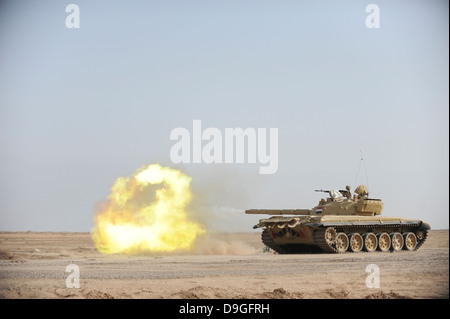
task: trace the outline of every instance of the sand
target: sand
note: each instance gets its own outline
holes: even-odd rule
[[[280,255],[264,251],[259,233],[216,234],[207,236],[190,253],[166,254],[152,254],[136,256],[104,255],[97,251],[89,233],[15,232],[0,232],[0,298],[152,298],[156,299],[233,298],[288,298],[316,299],[345,298],[357,299],[364,298],[390,299],[395,298],[449,298],[449,230],[431,230],[425,243],[417,252],[380,253]],[[68,288],[66,284],[73,285],[74,281],[68,280],[76,273],[66,272],[66,266],[74,264],[79,268],[79,288]],[[379,270],[379,288],[369,286],[376,282],[371,280],[368,287],[365,280],[376,273],[366,271],[369,265],[376,265]]]

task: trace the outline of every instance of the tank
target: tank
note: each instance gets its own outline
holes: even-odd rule
[[[250,209],[245,211],[246,214],[263,214],[274,215],[269,218],[263,218],[253,228],[262,228],[262,242],[267,246],[280,254],[311,253],[315,252],[338,253],[352,252],[356,253],[364,251],[369,252],[394,252],[403,250],[416,251],[425,242],[430,225],[424,221],[413,219],[381,216],[384,206],[381,199],[370,198],[366,185],[360,185],[355,189],[353,197],[348,185],[345,190],[316,190],[316,192],[323,192],[329,194],[328,198],[320,200],[317,206],[310,209]]]

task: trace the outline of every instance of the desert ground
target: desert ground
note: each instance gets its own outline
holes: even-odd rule
[[[431,230],[423,246],[417,252],[368,253],[280,255],[265,251],[258,232],[250,233],[208,234],[198,240],[195,249],[189,252],[170,254],[157,253],[137,256],[115,255],[104,255],[97,251],[89,233],[15,232],[0,232],[0,298],[14,299],[19,298],[119,298],[187,299],[202,298],[259,298],[301,298],[310,299],[349,298],[353,299],[368,298],[449,298],[449,230]],[[73,264],[79,267],[79,288],[68,288],[65,280],[76,273],[70,271],[66,272],[66,267]],[[373,274],[367,267],[373,264],[379,267],[379,288],[366,286],[366,279]]]

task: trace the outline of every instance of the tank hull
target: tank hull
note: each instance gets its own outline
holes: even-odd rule
[[[254,228],[264,228],[262,235],[262,240],[265,245],[282,254],[316,252],[341,253],[346,252],[377,251],[393,251],[406,250],[415,251],[424,243],[430,226],[425,222],[419,220],[403,218],[374,216],[359,216],[327,215],[325,216],[297,216],[285,217],[277,216],[261,220]]]

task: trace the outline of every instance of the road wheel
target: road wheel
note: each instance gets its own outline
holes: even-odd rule
[[[349,241],[348,236],[344,233],[338,233],[336,237],[336,244],[335,242],[337,252],[339,253],[343,253],[348,250],[349,245]]]
[[[411,251],[415,249],[417,244],[417,238],[415,234],[411,232],[410,232],[403,234],[404,240],[404,249]]]
[[[334,243],[335,243],[337,234],[336,229],[332,227],[328,227],[325,232],[325,237],[326,243],[330,245]]]
[[[376,250],[378,245],[378,241],[376,235],[373,233],[366,233],[368,234],[364,234],[363,239],[364,237],[364,249],[369,252],[372,252]]]
[[[389,251],[391,246],[391,240],[390,236],[386,233],[382,233],[378,235],[378,247],[380,251],[385,252]]]
[[[398,232],[396,233],[391,234],[391,238],[392,246],[393,251],[400,251],[403,249],[404,241],[403,236],[399,233]]]
[[[363,249],[364,245],[364,241],[362,236],[358,233],[355,233],[351,235],[350,240],[350,248],[352,252],[359,252]]]

